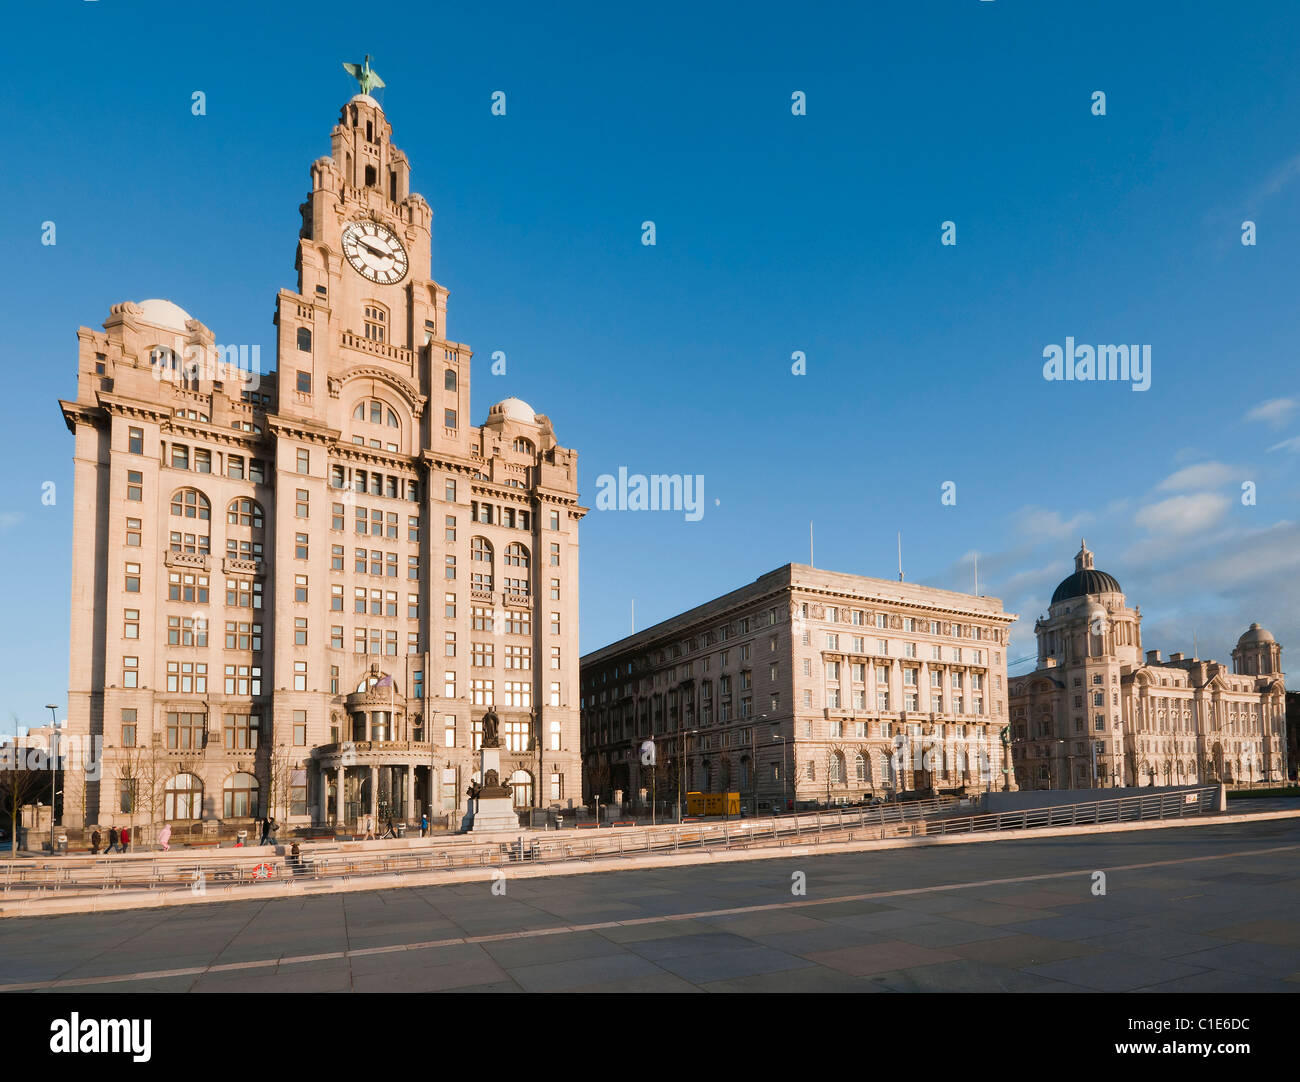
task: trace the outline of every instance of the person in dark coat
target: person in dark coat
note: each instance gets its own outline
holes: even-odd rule
[[[93,830],[91,836],[91,851],[92,855],[97,855],[101,844],[101,836],[99,830]]]
[[[110,827],[108,835],[108,845],[105,853],[110,853],[117,850],[119,838],[117,827]]]
[[[262,820],[260,841],[259,842],[260,845],[266,845],[268,840],[271,825],[271,821],[268,817],[267,819]]]

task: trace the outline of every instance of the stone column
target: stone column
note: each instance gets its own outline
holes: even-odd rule
[[[322,766],[318,772],[320,788],[319,801],[320,821],[323,826],[328,820],[329,803],[328,798],[328,774],[326,768]]]
[[[345,821],[345,774],[346,768],[341,764],[337,769],[336,815],[337,825],[342,826]]]
[[[375,765],[369,766],[370,790],[370,795],[368,805],[368,811],[372,818],[372,822],[377,821],[378,814],[377,809],[378,777],[378,771]]]
[[[415,770],[414,765],[408,763],[406,769],[406,790],[404,802],[404,818],[408,820],[419,819],[414,806],[415,784]]]

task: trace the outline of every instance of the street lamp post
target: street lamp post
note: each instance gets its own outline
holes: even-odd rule
[[[782,760],[783,805],[788,804],[788,773],[787,758],[788,740],[782,735],[773,733],[773,740],[779,740],[783,743]]]
[[[678,824],[683,820],[683,801],[682,780],[683,768],[686,752],[686,736],[697,734],[700,730],[680,728],[679,733],[679,757],[677,769],[677,793],[678,797],[677,818]]]
[[[51,711],[52,718],[51,741],[51,760],[52,776],[51,785],[50,840],[51,856],[55,853],[54,835],[56,795],[58,765],[57,748],[57,704],[46,704],[46,708]]]

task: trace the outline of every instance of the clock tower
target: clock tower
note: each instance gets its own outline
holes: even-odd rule
[[[301,207],[302,223],[297,253],[298,291],[281,290],[277,303],[280,413],[339,427],[328,402],[337,399],[343,383],[359,374],[383,377],[408,403],[418,428],[411,446],[463,453],[468,447],[470,349],[446,339],[447,290],[431,278],[432,209],[422,196],[410,190],[410,168],[405,154],[391,142],[392,129],[379,103],[367,94],[358,94],[345,104],[331,135],[332,152],[311,166],[311,191]]]

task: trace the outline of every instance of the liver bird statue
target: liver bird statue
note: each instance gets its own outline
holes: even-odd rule
[[[370,66],[371,57],[367,53],[362,64],[344,62],[343,67],[350,75],[358,81],[362,94],[369,95],[372,88],[385,86],[384,82]]]

